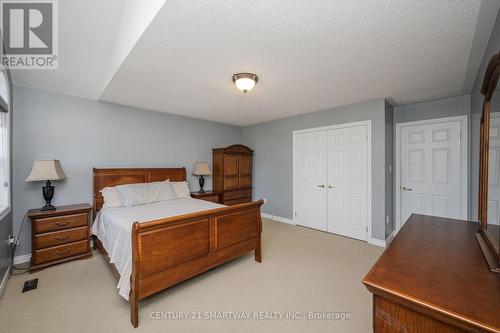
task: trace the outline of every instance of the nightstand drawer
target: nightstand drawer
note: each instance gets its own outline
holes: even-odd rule
[[[244,190],[232,191],[223,193],[224,199],[224,201],[229,200],[238,199],[240,198],[251,197],[252,193],[252,190],[250,189],[246,189]]]
[[[85,225],[84,227],[82,227],[60,231],[57,231],[43,234],[39,234],[34,236],[34,243],[35,249],[40,249],[69,243],[81,240],[85,240],[89,237],[88,233],[88,229]]]
[[[88,240],[83,240],[81,241],[72,243],[65,245],[58,246],[40,250],[35,250],[34,255],[34,259],[33,264],[37,265],[40,264],[65,258],[80,254],[83,254],[89,251],[89,245]]]
[[[203,200],[215,203],[219,203],[220,201],[220,196],[219,192],[207,191],[205,192],[191,192],[191,197],[195,198],[196,199]]]
[[[76,214],[74,215],[69,215],[47,218],[37,219],[33,225],[33,232],[37,234],[46,232],[59,230],[73,228],[81,226],[88,226],[88,214]]]
[[[211,202],[215,203],[219,203],[219,195],[215,195],[211,196],[207,196],[200,198],[200,199]]]
[[[224,204],[229,206],[243,203],[252,202],[251,197],[246,197],[248,198],[242,198],[231,200],[226,200],[225,199]]]

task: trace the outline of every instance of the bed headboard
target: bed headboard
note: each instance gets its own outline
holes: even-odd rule
[[[172,181],[186,181],[186,170],[183,166],[182,168],[93,168],[93,212],[95,217],[97,212],[102,208],[103,203],[103,198],[100,192],[103,188],[112,186],[136,183],[143,183],[159,181],[163,181],[169,179]]]

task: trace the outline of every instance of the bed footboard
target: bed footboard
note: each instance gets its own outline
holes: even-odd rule
[[[143,223],[134,223],[132,230],[132,267],[130,300],[131,308],[131,321],[134,327],[138,327],[138,302],[142,299],[226,262],[241,256],[251,251],[255,251],[255,260],[261,263],[261,238],[262,224],[260,210],[263,200],[211,210]]]

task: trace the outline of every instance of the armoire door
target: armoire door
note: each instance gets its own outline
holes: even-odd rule
[[[325,231],[327,230],[327,218],[326,214],[327,210],[326,206],[327,202],[326,177],[326,131],[319,132],[309,132],[297,134],[295,138],[296,159],[295,186],[295,203],[296,215],[295,220],[297,224],[308,227]]]
[[[368,208],[368,153],[367,126],[348,127],[335,129],[327,131],[327,176],[328,182],[327,186],[328,196],[327,206],[328,232],[362,240],[367,240]]]
[[[246,188],[251,187],[252,183],[252,156],[250,155],[239,155],[239,159],[238,163],[239,167],[239,188]]]
[[[240,155],[234,154],[224,154],[224,190],[237,189],[239,188],[239,175],[238,156]]]

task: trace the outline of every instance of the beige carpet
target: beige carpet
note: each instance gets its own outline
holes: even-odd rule
[[[115,277],[99,253],[95,253],[91,259],[76,261],[52,267],[37,273],[10,277],[4,297],[0,301],[0,332],[155,332],[330,332],[371,332],[371,297],[360,281],[382,252],[381,248],[339,236],[271,221],[264,221],[263,244],[263,260],[261,264],[254,261],[254,255],[250,254],[144,300],[140,304],[139,314],[140,320],[139,328],[134,330],[129,321],[129,304],[117,294]],[[151,319],[151,312],[155,317],[157,312],[164,316],[187,312],[189,317],[198,313],[203,318],[207,315],[221,316],[236,315],[243,312],[251,312],[249,320],[200,319]],[[349,320],[319,320],[285,319],[288,311],[302,315],[310,312],[342,312],[351,314]],[[21,294],[24,281],[35,276],[39,278],[38,289]],[[261,312],[260,317],[270,317],[272,311],[276,319],[257,319],[255,312]]]

